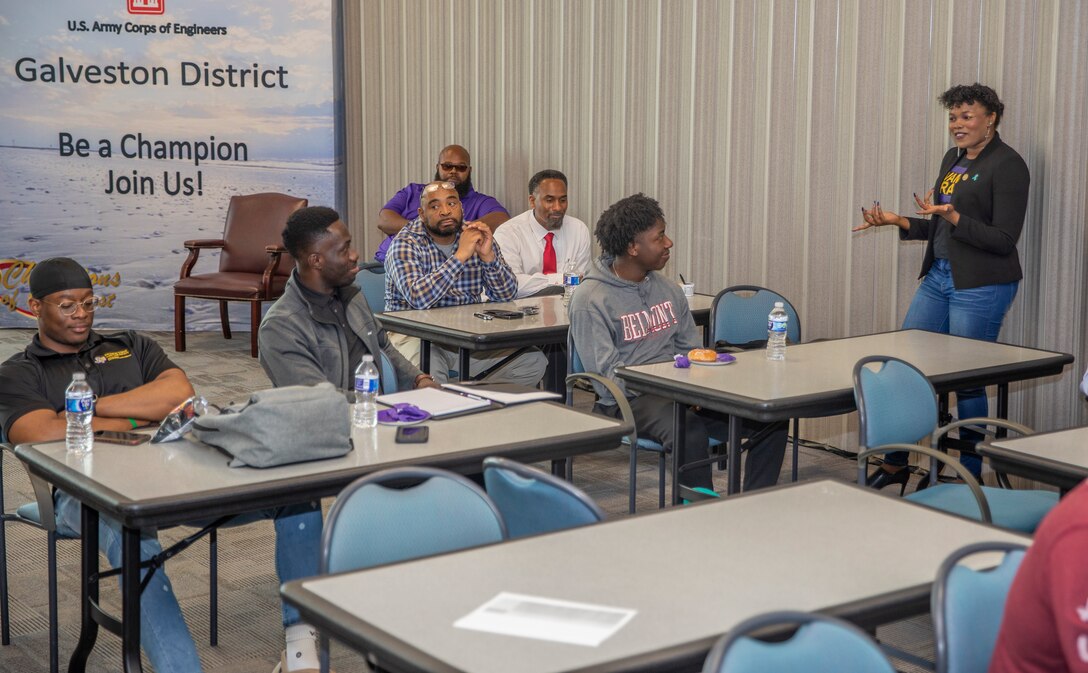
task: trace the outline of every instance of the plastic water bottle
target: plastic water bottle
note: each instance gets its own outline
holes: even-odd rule
[[[573,259],[568,259],[565,267],[563,279],[564,288],[563,301],[564,305],[568,305],[575,291],[580,283],[581,277],[577,269]]]
[[[768,336],[766,348],[766,356],[768,360],[781,361],[785,359],[785,355],[788,321],[788,315],[784,308],[784,302],[775,302],[774,307],[768,317]]]
[[[354,384],[355,390],[355,404],[353,410],[353,424],[360,428],[374,428],[377,424],[377,414],[376,399],[379,389],[379,375],[372,355],[368,354],[363,356],[362,360],[355,372]]]
[[[66,434],[66,448],[69,454],[83,455],[92,451],[94,439],[92,424],[94,413],[94,394],[86,380],[86,374],[82,372],[77,372],[72,375],[72,380],[65,393],[65,403],[67,427]]]

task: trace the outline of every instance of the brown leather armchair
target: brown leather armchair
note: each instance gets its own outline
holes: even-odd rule
[[[175,306],[175,351],[185,351],[185,297],[219,300],[223,336],[230,340],[231,334],[227,305],[227,301],[248,301],[251,309],[251,356],[258,357],[258,334],[262,303],[275,300],[281,295],[293,267],[293,260],[283,247],[281,235],[289,215],[308,204],[307,200],[280,193],[262,193],[231,196],[222,239],[188,240],[183,244],[190,252],[182,267],[179,281],[174,284]],[[190,275],[202,249],[221,249],[219,272]]]

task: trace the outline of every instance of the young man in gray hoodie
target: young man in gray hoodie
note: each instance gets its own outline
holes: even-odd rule
[[[686,299],[680,287],[657,273],[667,264],[673,243],[665,233],[666,224],[660,205],[653,199],[638,193],[615,202],[599,218],[594,233],[603,251],[570,302],[570,331],[585,370],[613,378],[632,406],[639,435],[657,441],[668,449],[675,449],[671,401],[658,396],[630,391],[613,375],[616,367],[670,361],[674,356],[702,346]],[[750,490],[776,484],[786,445],[786,424],[745,422],[744,430],[750,437],[743,489]],[[680,453],[681,464],[707,458],[710,431],[724,437],[726,428],[723,417],[708,411],[687,410],[685,444]],[[687,487],[713,488],[711,469],[708,465],[681,472],[680,482]],[[616,402],[604,387],[594,385],[600,398],[594,410],[616,417],[620,415]]]

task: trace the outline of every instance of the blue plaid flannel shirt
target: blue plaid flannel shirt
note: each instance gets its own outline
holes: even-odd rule
[[[483,263],[476,255],[464,264],[453,256],[447,257],[426,232],[422,220],[417,218],[406,225],[393,240],[387,252],[385,298],[387,311],[427,308],[479,303],[483,294],[491,301],[509,301],[515,297],[517,286],[516,277],[504,260],[497,243],[493,242],[496,258],[492,263]],[[460,231],[454,241],[455,248],[460,235]]]

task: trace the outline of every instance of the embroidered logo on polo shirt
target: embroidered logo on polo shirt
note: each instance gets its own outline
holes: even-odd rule
[[[95,356],[93,360],[95,364],[104,364],[111,361],[133,357],[131,353],[128,349],[122,349],[122,350],[105,353]]]

